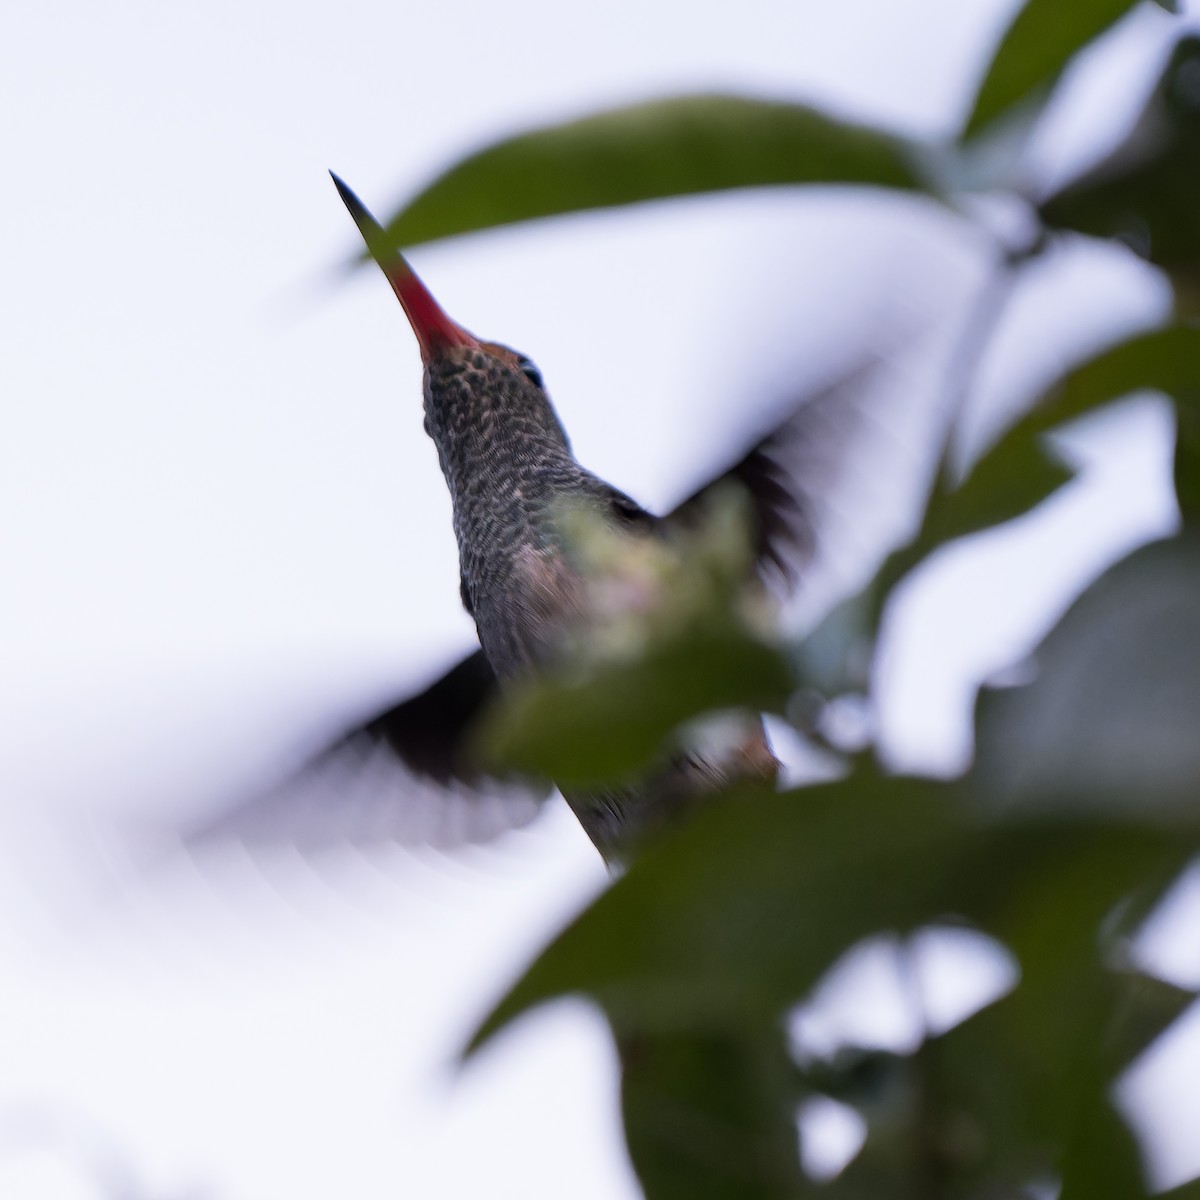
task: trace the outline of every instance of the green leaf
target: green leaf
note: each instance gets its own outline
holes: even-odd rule
[[[1195,808],[1196,783],[1200,773],[1200,611],[1200,537],[1191,532],[1143,547],[1111,568],[1076,601],[1033,654],[1039,674],[1022,687],[983,690],[977,708],[975,782],[981,790],[1033,807],[1047,797],[1088,810],[1133,805],[1145,820],[1172,821]]]
[[[1020,422],[1020,434],[1040,431],[1088,412],[1109,401],[1142,389],[1160,390],[1171,396],[1192,393],[1200,384],[1200,328],[1172,326],[1136,335],[1103,351],[1090,360],[1072,369],[1050,388],[1045,399]],[[1018,425],[1009,434],[1018,433]]]
[[[1124,1196],[1139,1184],[1128,1136],[1108,1106],[1106,1089],[1128,1052],[1171,1018],[1173,1006],[1142,1013],[1119,1040],[1109,1036],[1125,982],[1103,966],[1114,914],[1131,892],[1181,870],[1200,840],[1200,814],[1185,815],[1171,830],[1146,826],[1131,802],[1116,820],[1109,812],[1059,815],[1050,804],[1032,816],[999,815],[960,789],[925,781],[881,778],[864,771],[847,779],[792,794],[745,793],[709,807],[675,835],[651,845],[623,877],[550,945],[484,1022],[467,1051],[471,1053],[519,1014],[558,995],[583,994],[601,1004],[615,1032],[625,1065],[627,1137],[649,1195],[774,1196],[787,1158],[780,1125],[795,1102],[779,1076],[781,1055],[767,1045],[785,1013],[850,945],[880,930],[910,930],[956,914],[1004,941],[1017,955],[1022,978],[1015,992],[944,1038],[945,1051],[929,1046],[906,1065],[916,1084],[894,1095],[856,1165],[827,1193],[833,1198],[918,1194],[930,1176],[945,1180],[947,1197],[980,1195],[969,1183],[1058,1168],[1064,1152],[1092,1154],[1080,1166],[1068,1155],[1068,1178],[1101,1158]]]
[[[805,1072],[823,1091],[858,1105],[869,1126],[864,1150],[829,1193],[838,1200],[843,1182],[848,1196],[893,1196],[907,1171],[941,1180],[939,1193],[947,1198],[1020,1195],[1030,1181],[1059,1173],[1064,1150],[1073,1147],[1133,1187],[1141,1187],[1128,1130],[1120,1123],[1107,1098],[1109,1086],[1135,1052],[1170,1024],[1191,1001],[1192,994],[1139,974],[1104,971],[1095,952],[1094,937],[1086,910],[1068,938],[1057,932],[1058,952],[1026,968],[1018,988],[942,1035],[929,1038],[912,1054],[855,1056],[846,1051]],[[1018,928],[1009,928],[1016,941],[1027,940]]]
[[[906,1164],[903,1156],[923,1158],[926,1177],[940,1177],[946,1197],[1022,1194],[1022,1186],[1060,1171],[1065,1151],[1068,1179],[1101,1164],[1112,1180],[1112,1187],[1079,1193],[1141,1196],[1141,1177],[1131,1138],[1108,1101],[1108,1089],[1129,1061],[1185,1009],[1193,995],[1137,973],[1105,970],[1096,948],[1096,919],[1108,901],[1095,884],[1104,875],[1099,858],[1082,871],[1070,870],[1054,883],[1053,908],[1044,908],[1045,893],[996,913],[993,927],[1019,954],[1023,974],[1016,989],[943,1035],[929,1039],[910,1057],[892,1060],[890,1103],[884,1114],[892,1135],[878,1140],[872,1129],[863,1153],[845,1175],[851,1195],[863,1195],[867,1179],[896,1182]]]
[[[1193,83],[1200,66],[1200,35],[1181,37],[1149,101],[1130,133],[1106,159],[1041,204],[1041,217],[1052,227],[1070,229],[1096,237],[1120,239],[1143,257],[1167,269],[1185,293],[1192,294],[1200,268],[1200,175],[1195,166],[1200,157],[1200,92]]]
[[[1075,473],[1024,428],[996,443],[973,467],[968,475],[956,487],[939,478],[929,498],[921,525],[912,541],[889,554],[865,595],[871,605],[870,626],[876,628],[890,592],[909,571],[944,544],[1020,517],[1047,499],[1072,478]]]
[[[964,137],[972,137],[988,124],[1026,98],[1053,85],[1074,55],[1133,8],[1136,0],[1027,0],[1005,33],[981,84],[965,128]]]
[[[769,1013],[803,994],[846,945],[873,931],[883,910],[894,904],[894,920],[901,924],[917,918],[920,868],[929,866],[954,838],[935,787],[857,778],[796,793],[751,792],[708,807],[674,836],[646,848],[627,873],[548,948],[493,1013],[472,1043],[474,1048],[524,1009],[557,995],[579,992],[598,998],[618,1027],[660,1033],[712,1028],[747,1015]],[[896,796],[911,792],[905,805]]]
[[[904,551],[906,557],[922,558],[934,548],[1020,516],[1049,497],[1075,474],[1038,440],[1042,433],[1135,391],[1151,388],[1173,394],[1200,388],[1200,329],[1177,326],[1137,335],[1102,352],[1062,375],[1036,404],[980,457],[957,487],[940,480],[931,498],[916,543]]]
[[[1200,329],[1173,326],[1132,336],[1064,373],[976,462],[958,486],[939,479],[930,498],[920,530],[912,542],[894,552],[882,567],[873,586],[877,617],[891,589],[909,570],[939,547],[956,538],[988,528],[1024,513],[1054,493],[1073,474],[1067,466],[1047,455],[1040,435],[1140,389],[1160,390],[1195,404],[1200,415]]]
[[[1156,1200],[1200,1200],[1200,1176],[1165,1192],[1157,1194]]]
[[[980,1132],[975,1145],[988,1148],[977,1167],[988,1174],[1017,1170],[1042,1175],[1055,1168],[1064,1174],[1064,1195],[1095,1195],[1094,1173],[1102,1170],[1110,1181],[1102,1194],[1135,1198],[1143,1195],[1140,1169],[1132,1137],[1109,1103],[1109,1089],[1133,1050],[1166,1027],[1184,1007],[1174,997],[1169,1005],[1146,977],[1105,970],[1097,945],[1098,924],[1111,918],[1112,895],[1104,878],[1119,856],[1119,848],[1093,841],[1091,851],[1065,861],[1053,879],[1045,872],[1022,895],[1016,888],[1007,912],[998,913],[994,930],[1016,954],[1021,966],[1021,982],[1013,992],[947,1035],[936,1050],[937,1077],[948,1112],[973,1120]]]
[[[1082,1097],[1081,1111],[1067,1143],[1067,1151],[1062,1163],[1062,1178],[1059,1200],[1089,1200],[1100,1195],[1112,1200],[1147,1200],[1149,1194],[1145,1182],[1145,1173],[1137,1143],[1131,1130],[1105,1096],[1102,1089],[1094,1084],[1090,1094]]]
[[[1033,438],[1004,439],[977,462],[963,482],[951,491],[940,484],[931,498],[918,540],[923,551],[1001,524],[1024,514],[1048,498],[1074,477],[1074,471]]]
[[[625,780],[655,756],[670,732],[693,716],[715,710],[740,707],[781,712],[795,685],[791,670],[780,652],[730,623],[655,642],[638,658],[599,665],[577,680],[540,679],[519,688],[490,714],[481,733],[485,756],[501,765],[553,778],[562,788]]]
[[[867,587],[835,607],[796,651],[798,670],[805,682],[829,696],[844,691],[863,690],[870,668],[869,651],[889,596],[897,584],[917,565],[944,544],[1019,517],[1047,499],[1074,476],[1074,471],[1054,456],[1034,437],[1014,437],[997,444],[956,488],[939,478],[929,496],[920,528],[911,541],[891,552]]]
[[[1173,459],[1173,482],[1177,502],[1185,524],[1191,525],[1200,520],[1200,381],[1194,387],[1176,392],[1176,441]]]
[[[803,184],[852,184],[933,193],[919,163],[918,145],[869,126],[842,121],[807,106],[730,95],[702,94],[660,100],[613,109],[511,137],[471,154],[434,180],[387,223],[387,236],[397,249],[468,232],[570,212],[626,205],[655,199],[740,188]]]
[[[1142,880],[1179,868],[1190,846],[1184,814],[1170,833],[1106,814],[1054,816],[1051,811],[995,824],[969,796],[930,781],[882,778],[863,770],[838,782],[784,794],[743,794],[707,808],[678,833],[648,847],[619,881],[550,945],[488,1018],[471,1043],[474,1049],[525,1009],[556,996],[585,993],[601,1003],[617,1031],[658,1033],[718,1029],[773,1017],[806,994],[823,971],[851,944],[879,930],[915,928],[956,912],[1003,939],[1008,930],[1027,926],[1035,932],[1022,948],[1030,958],[1061,953],[1055,935],[1087,929],[1087,945],[1106,910]]]
[[[1175,468],[1176,491],[1185,520],[1200,511],[1200,328],[1176,325],[1135,335],[1067,371],[981,456],[957,485],[939,477],[929,498],[921,526],[911,542],[893,551],[864,590],[833,610],[795,655],[803,679],[826,694],[862,688],[874,633],[892,590],[913,568],[946,543],[1018,517],[1054,494],[1074,473],[1044,445],[1042,434],[1138,390],[1160,390],[1175,398],[1179,421]]]
[[[630,1155],[648,1200],[676,1197],[701,1200],[794,1200],[806,1191],[799,1165],[790,1070],[780,1028],[757,1031],[748,1029],[734,1033],[645,1036],[625,1038],[619,1044],[622,1066],[622,1109]]]
[[[1112,1019],[1106,1031],[1105,1053],[1113,1065],[1113,1073],[1118,1074],[1124,1070],[1154,1042],[1197,998],[1194,990],[1183,988],[1154,977],[1131,970],[1114,974],[1111,979],[1112,999]]]

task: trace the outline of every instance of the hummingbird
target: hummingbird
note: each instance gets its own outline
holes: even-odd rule
[[[342,779],[348,754],[388,771],[400,767],[409,786],[476,800],[504,825],[525,819],[548,788],[535,781],[497,778],[471,754],[469,733],[488,706],[507,691],[553,670],[567,640],[586,641],[597,619],[590,568],[576,552],[564,513],[581,514],[604,534],[618,559],[670,548],[708,512],[714,496],[733,486],[745,493],[747,588],[788,589],[812,554],[815,538],[811,496],[797,483],[793,452],[812,438],[814,403],[803,403],[743,455],[667,513],[658,516],[578,463],[536,364],[520,351],[476,336],[448,316],[355,193],[331,171],[338,192],[407,318],[423,361],[424,430],[433,441],[450,496],[459,555],[461,602],[475,622],[480,647],[416,695],[407,696],[341,737],[314,762],[338,764]],[[645,838],[738,780],[774,780],[779,764],[768,743],[760,713],[718,721],[708,738],[678,747],[636,783],[597,790],[564,790],[564,797],[609,867],[618,868]],[[368,818],[339,807],[339,800],[317,788],[306,808],[324,837],[350,834],[366,820],[386,835],[404,796],[372,801]],[[219,818],[205,830],[239,834],[275,833],[297,819],[295,802],[275,795]],[[486,834],[496,831],[495,819],[483,822]]]

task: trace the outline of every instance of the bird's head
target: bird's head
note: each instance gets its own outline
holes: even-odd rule
[[[436,426],[443,418],[460,427],[488,407],[523,425],[531,418],[567,450],[565,434],[550,404],[540,371],[527,356],[504,345],[478,338],[448,316],[356,194],[336,174],[330,174],[370,253],[385,275],[403,309],[417,339],[425,369],[428,431],[437,438]],[[464,406],[471,411],[456,414]]]

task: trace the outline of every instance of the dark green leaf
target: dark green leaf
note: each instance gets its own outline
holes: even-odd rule
[[[920,532],[912,543],[896,551],[882,567],[873,586],[877,616],[891,589],[911,568],[948,540],[987,528],[1023,513],[1050,495],[1072,476],[1068,468],[1046,454],[1039,435],[1137,390],[1154,389],[1191,401],[1200,408],[1200,329],[1174,326],[1139,334],[1110,347],[1062,375],[1030,409],[991,446],[956,487],[940,479],[930,499]]]
[[[870,669],[870,647],[891,590],[914,567],[942,545],[1021,516],[1045,500],[1073,477],[1074,471],[1055,457],[1034,437],[1013,437],[995,445],[956,489],[940,479],[930,495],[920,529],[912,541],[892,552],[867,587],[835,607],[799,648],[796,655],[799,673],[806,683],[828,695],[863,689]]]
[[[1171,1023],[1192,998],[1191,994],[1141,975],[1104,970],[1095,949],[1095,901],[1071,902],[1092,889],[1081,876],[1084,886],[1066,888],[1069,920],[1025,904],[999,924],[1007,941],[1022,952],[1022,979],[1015,990],[942,1036],[933,1038],[895,1069],[907,1070],[911,1134],[901,1144],[925,1157],[926,1172],[943,1180],[946,1197],[1019,1194],[1022,1185],[1062,1170],[1061,1155],[1068,1148],[1067,1177],[1100,1164],[1113,1178],[1112,1194],[1140,1196],[1141,1175],[1129,1133],[1107,1101],[1111,1084],[1133,1055]],[[887,1172],[888,1162],[868,1140],[868,1150],[847,1175]],[[1051,946],[1051,953],[1039,952],[1039,944]]]
[[[574,787],[626,779],[653,758],[670,732],[691,717],[717,709],[742,707],[781,712],[795,684],[790,669],[780,652],[731,625],[654,643],[642,657],[598,667],[578,681],[537,680],[518,690],[492,713],[482,732],[485,751],[494,762],[553,778],[560,786]]]
[[[1184,524],[1193,525],[1200,519],[1200,380],[1190,388],[1176,393],[1176,442],[1173,459],[1173,481],[1176,498]]]
[[[976,464],[961,485],[949,492],[940,486],[931,498],[918,540],[923,551],[1011,520],[1024,514],[1053,494],[1073,477],[1074,472],[1034,439],[1015,438],[1002,440]]]
[[[1172,396],[1194,392],[1200,385],[1200,329],[1183,326],[1173,326],[1136,335],[1103,351],[1094,358],[1070,371],[1048,391],[1046,397],[1022,422],[1023,430],[1039,431],[1086,413],[1109,401],[1142,389],[1160,390]]]
[[[728,95],[693,95],[622,107],[512,137],[469,155],[427,186],[387,223],[387,235],[397,249],[471,231],[565,213],[728,189],[795,184],[855,184],[895,189],[932,191],[919,166],[916,145],[868,126],[841,121],[807,106]]]
[[[1018,1195],[1020,1186],[1052,1172],[1061,1128],[1061,1094],[1075,1063],[1058,1068],[1059,1054],[1056,1050],[1054,1070],[1048,1069],[1043,1038],[1035,1036],[1040,1019],[1038,997],[1031,990],[1023,994],[1013,993],[921,1048],[913,1068],[924,1071],[935,1081],[941,1120],[953,1136],[957,1174],[967,1185],[966,1194]]]
[[[914,920],[920,910],[916,881],[954,838],[937,791],[923,785],[858,779],[796,793],[754,795],[707,808],[669,840],[648,847],[625,875],[546,950],[488,1020],[476,1038],[477,1044],[530,1005],[572,991],[598,997],[618,1025],[659,1032],[709,1028],[748,1013],[770,1013],[786,998],[797,999],[847,945],[873,931],[886,907],[900,925]],[[911,791],[908,803],[899,803],[896,796]]]
[[[1105,1053],[1113,1065],[1114,1074],[1123,1071],[1196,1000],[1196,992],[1135,971],[1115,973],[1111,979],[1113,1017],[1106,1032]]]
[[[696,1200],[796,1200],[805,1187],[799,1164],[790,1075],[781,1029],[757,1031],[629,1037],[620,1041],[623,1116],[629,1151],[648,1200],[677,1197]]]
[[[977,533],[1025,514],[1052,495],[1075,474],[1024,428],[1020,433],[1004,438],[979,460],[958,487],[951,487],[945,479],[939,480],[930,496],[919,532],[911,542],[893,552],[881,567],[866,596],[872,605],[870,626],[876,627],[891,590],[910,570],[937,549],[955,539]]]
[[[997,117],[1034,93],[1051,87],[1077,52],[1111,26],[1136,4],[1135,0],[1027,0],[1007,30],[981,84],[965,129],[964,137],[973,136]]]
[[[989,458],[1016,456],[1041,433],[1138,390],[1161,390],[1176,400],[1185,434],[1200,417],[1200,329],[1178,325],[1138,334],[1107,349],[1064,374],[1026,414],[1008,430],[987,453],[974,470],[984,467]],[[1186,454],[1177,470],[1181,498],[1188,495],[1191,459]]]
[[[686,1195],[709,1172],[709,1196],[770,1195],[786,1158],[780,1123],[793,1102],[778,1073],[779,1058],[758,1056],[782,1015],[848,946],[881,929],[912,929],[956,913],[1003,940],[1018,956],[1022,978],[1014,993],[897,1066],[911,1077],[911,1086],[893,1094],[884,1124],[872,1123],[864,1155],[826,1194],[840,1199],[920,1195],[933,1177],[947,1197],[977,1196],[977,1182],[1018,1184],[1064,1165],[1071,1181],[1093,1161],[1105,1163],[1118,1195],[1135,1197],[1140,1178],[1127,1132],[1108,1106],[1107,1088],[1132,1049],[1170,1020],[1176,1005],[1138,1007],[1123,979],[1105,970],[1100,929],[1131,891],[1177,872],[1197,846],[1197,817],[1168,832],[1100,813],[1061,817],[1048,808],[1027,819],[997,818],[960,790],[922,781],[881,778],[867,773],[791,795],[749,794],[710,807],[673,837],[650,846],[623,877],[544,952],[480,1028],[472,1050],[527,1008],[566,993],[586,994],[604,1006],[625,1056],[627,1124],[632,1152],[651,1196]],[[650,1064],[637,1076],[636,1048],[646,1048]],[[722,1147],[720,1173],[707,1156]]]
[[[1080,597],[1034,653],[1039,675],[1023,687],[981,692],[977,718],[975,780],[981,789],[1008,797],[1014,803],[1034,803],[1048,795],[1093,811],[1099,806],[1133,805],[1147,819],[1176,821],[1194,809],[1200,761],[1200,591],[1200,537],[1189,533],[1144,547],[1109,570]]]
[[[1200,1200],[1200,1176],[1156,1196],[1156,1200]]]
[[[994,525],[1028,510],[1069,478],[1071,472],[1056,461],[1048,460],[1038,444],[1038,435],[1137,390],[1156,389],[1175,395],[1200,388],[1200,329],[1176,326],[1139,334],[1106,349],[1063,375],[975,464],[959,488],[936,492],[921,536],[931,546]]]
[[[1193,289],[1200,266],[1200,174],[1195,167],[1200,158],[1200,89],[1195,82],[1200,66],[1200,35],[1181,38],[1148,104],[1126,139],[1100,164],[1044,202],[1040,209],[1045,222],[1054,227],[1075,230],[1092,236],[1119,239],[1147,259],[1178,275],[1185,290]]]
[[[1036,969],[1038,956],[1061,955],[1058,933],[1077,938],[1084,927],[1091,947],[1096,924],[1112,904],[1141,881],[1176,869],[1187,856],[1189,837],[1123,822],[1043,814],[1009,825],[994,825],[964,796],[933,782],[882,778],[863,771],[839,782],[781,795],[759,794],[708,808],[677,834],[649,847],[624,876],[549,947],[491,1015],[472,1043],[476,1046],[522,1011],[555,996],[580,992],[599,1000],[619,1031],[663,1032],[720,1028],[777,1013],[803,996],[845,947],[878,930],[915,928],[956,912],[1003,938],[1009,929],[1029,928],[1022,950]]]
[[[1141,1174],[1131,1136],[1109,1103],[1108,1093],[1133,1042],[1173,1021],[1181,1007],[1151,1014],[1141,1010],[1130,977],[1103,970],[1095,946],[1096,897],[1093,881],[1080,872],[1074,886],[1059,890],[1071,909],[1067,921],[1024,904],[1020,919],[1006,930],[1006,938],[1019,952],[1023,979],[1012,993],[929,1046],[946,1116],[976,1129],[976,1137],[967,1143],[980,1157],[966,1174],[1014,1182],[1058,1168],[1080,1195],[1097,1194],[1085,1187],[1091,1170],[1104,1170],[1111,1177],[1111,1191],[1103,1189],[1105,1195],[1141,1197]]]
[[[1101,1195],[1110,1200],[1145,1200],[1149,1195],[1145,1181],[1145,1172],[1138,1147],[1132,1132],[1107,1099],[1100,1081],[1094,1081],[1089,1093],[1083,1095],[1075,1124],[1067,1140],[1067,1149],[1063,1161],[1059,1200],[1088,1200]]]
[[[1141,1195],[1141,1176],[1130,1136],[1107,1100],[1109,1089],[1136,1047],[1146,1044],[1183,1010],[1192,995],[1141,975],[1105,972],[1097,958],[1089,916],[1082,910],[1071,937],[1057,931],[1058,955],[1034,956],[1015,990],[941,1036],[930,1038],[911,1057],[890,1059],[890,1105],[883,1118],[894,1130],[891,1138],[869,1138],[864,1152],[845,1175],[852,1195],[865,1194],[868,1181],[880,1181],[875,1192],[886,1197],[907,1169],[941,1181],[940,1194],[950,1198],[1021,1194],[1024,1184],[1061,1172],[1063,1154],[1069,1147],[1067,1174],[1082,1170],[1070,1155],[1104,1167],[1116,1181],[1123,1178],[1127,1195]],[[1018,943],[1029,939],[1014,925],[1008,931]],[[1024,918],[1036,924],[1040,916],[1030,911]]]

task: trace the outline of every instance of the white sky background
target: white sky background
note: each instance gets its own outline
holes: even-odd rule
[[[11,5],[0,20],[0,153],[8,175],[1,232],[0,630],[0,1194],[91,1198],[84,1177],[32,1152],[5,1157],[3,1147],[53,1114],[65,1140],[107,1137],[155,1197],[494,1195],[616,1197],[635,1191],[617,1147],[614,1074],[598,1019],[566,1006],[517,1028],[451,1087],[444,1067],[475,1021],[547,935],[604,882],[596,856],[564,812],[463,861],[395,853],[325,862],[215,860],[142,878],[104,860],[90,822],[251,791],[303,733],[445,663],[468,644],[445,492],[421,425],[417,350],[385,285],[367,271],[337,287],[328,271],[355,248],[355,234],[324,171],[335,167],[381,215],[457,154],[506,131],[645,96],[716,87],[808,99],[918,133],[949,132],[1009,3],[741,3],[734,23],[669,3],[587,9],[521,0],[509,5]],[[451,315],[536,357],[584,462],[650,504],[667,502],[744,429],[758,385],[863,318],[926,308],[931,278],[952,310],[972,281],[973,242],[914,204],[776,192],[557,221],[418,251],[413,260]],[[1115,431],[1093,430],[1095,465],[1046,518],[945,558],[908,590],[882,676],[893,759],[945,770],[963,762],[973,683],[1025,652],[1090,571],[1172,521],[1162,470],[1170,440],[1161,407],[1144,404]],[[1166,299],[1153,273],[1119,255],[1068,255],[1020,303],[987,368],[987,390],[1003,400],[1103,337],[1158,318]],[[1096,133],[1150,74],[1172,23],[1152,10],[1122,30],[1038,145],[1037,170],[1055,176],[1099,149]]]

